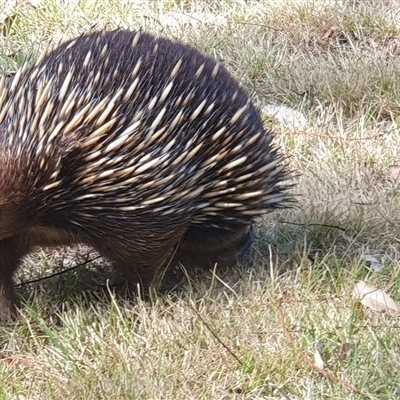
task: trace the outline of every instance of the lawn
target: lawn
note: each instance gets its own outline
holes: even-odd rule
[[[120,27],[144,30],[187,42],[223,62],[251,94],[254,102],[263,112],[266,127],[275,132],[275,142],[288,157],[292,169],[298,173],[293,191],[299,204],[294,208],[275,212],[259,220],[257,239],[246,262],[228,270],[178,271],[176,288],[155,292],[150,300],[133,299],[120,290],[111,290],[115,277],[101,258],[84,246],[57,250],[42,249],[27,257],[15,280],[23,303],[19,319],[0,328],[0,399],[32,400],[41,399],[274,399],[279,400],[400,399],[400,312],[379,312],[374,304],[358,301],[353,292],[357,282],[363,281],[397,300],[400,296],[400,186],[397,177],[400,142],[400,3],[394,0],[255,0],[243,1],[183,0],[67,1],[23,1],[15,8],[6,6],[0,16],[3,27],[0,43],[0,68],[3,73],[13,73],[27,56],[36,58],[43,49],[93,29]],[[265,112],[267,105],[285,106],[301,114],[305,121],[295,126]]]

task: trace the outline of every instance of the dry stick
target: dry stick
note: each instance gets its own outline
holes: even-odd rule
[[[313,223],[297,223],[289,221],[281,220],[278,221],[278,222],[292,225],[308,227],[311,226],[315,226],[329,228],[340,230],[344,232],[346,232],[346,229],[339,226],[327,224]]]
[[[43,277],[28,281],[24,281],[14,286],[19,287],[30,284],[35,283],[49,279],[63,274],[79,268],[102,257],[101,255],[93,258],[84,262],[58,272]],[[176,254],[180,242],[176,246],[170,258],[167,262],[165,268],[169,267],[173,259]]]
[[[304,131],[284,132],[276,130],[272,130],[275,135],[284,135],[291,136],[289,135],[300,136],[305,136],[321,138],[336,140],[339,140],[347,142],[353,142],[371,140],[377,139],[377,138],[385,136],[387,134],[392,132],[393,130],[386,132],[378,133],[378,134],[362,138],[350,138],[320,134],[306,132]]]
[[[370,398],[371,399],[379,400],[379,398],[371,396],[370,394],[361,389],[356,388],[353,384],[337,376],[333,373],[329,371],[319,368],[315,364],[298,346],[294,340],[291,334],[287,328],[285,321],[285,316],[281,300],[279,300],[278,305],[278,309],[280,320],[283,332],[287,340],[290,344],[295,352],[300,355],[303,360],[307,364],[312,368],[324,376],[324,377],[337,382],[343,386],[357,393]]]
[[[189,306],[194,312],[204,325],[206,328],[212,335],[223,347],[238,363],[241,367],[243,367],[243,363],[235,353],[225,344],[211,328],[208,323],[204,320],[200,314],[195,308],[190,305]]]
[[[56,273],[51,274],[44,277],[38,278],[33,280],[27,281],[22,282],[16,285],[15,286],[15,287],[19,287],[30,284],[35,283],[52,278],[53,277],[58,276],[71,271],[79,268],[83,266],[100,258],[101,258],[101,256],[97,256],[92,259],[86,261],[69,268],[63,270]]]

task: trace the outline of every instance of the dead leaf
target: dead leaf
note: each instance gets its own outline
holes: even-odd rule
[[[29,360],[25,355],[21,354],[16,354],[8,355],[2,352],[0,354],[0,359],[5,362],[10,366],[26,365],[31,364],[32,364],[32,360]]]
[[[30,0],[26,1],[33,7],[36,8],[40,6],[43,2],[43,0]]]
[[[389,177],[395,180],[399,180],[400,174],[400,166],[398,165],[390,165],[388,169],[389,175]]]
[[[391,314],[400,314],[400,304],[398,303],[382,290],[375,287],[367,284],[363,281],[359,281],[355,286],[353,293],[353,297],[359,299],[362,304],[366,307],[378,312],[387,312]]]
[[[340,27],[335,25],[329,27],[318,40],[318,41],[320,44],[324,44],[339,31],[340,31]]]
[[[346,360],[348,357],[350,352],[354,346],[354,344],[350,343],[342,343],[340,347],[340,353],[339,358],[342,360]]]
[[[400,38],[396,36],[391,36],[393,37],[389,37],[385,38],[383,45],[383,54],[386,58],[390,57],[394,57],[400,55]]]
[[[316,367],[322,370],[324,369],[324,363],[321,355],[318,349],[316,349],[315,352],[314,359],[314,363]]]
[[[362,256],[361,254],[361,259],[367,263],[370,269],[376,272],[378,272],[383,268],[383,264],[375,257],[372,256],[368,254],[363,254]]]

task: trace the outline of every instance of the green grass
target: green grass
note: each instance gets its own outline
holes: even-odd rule
[[[400,49],[398,7],[388,1],[302,0],[245,2],[176,0],[140,1],[68,1],[44,0],[35,8],[26,4],[19,6],[0,41],[0,69],[11,73],[28,55],[35,57],[49,42],[53,45],[91,29],[118,26],[144,30],[184,40],[222,61],[252,94],[255,103],[260,107],[267,104],[283,104],[305,113],[309,123],[304,130],[293,131],[266,117],[266,123],[277,132],[276,142],[288,156],[293,169],[300,173],[294,192],[298,195],[299,207],[274,213],[259,221],[260,231],[248,265],[228,270],[200,271],[174,290],[153,296],[150,302],[130,298],[121,290],[111,291],[108,279],[116,279],[101,259],[62,275],[18,288],[23,302],[20,320],[0,328],[0,399],[333,399],[400,399],[400,341],[398,317],[377,313],[362,307],[351,297],[355,283],[361,279],[389,293],[395,300],[400,297],[399,255],[400,219],[399,183],[389,178],[388,165],[399,164],[400,73],[396,42]],[[17,277],[17,283],[41,277],[74,265],[94,256],[87,248],[38,252],[27,258]],[[383,270],[371,273],[361,258],[366,254],[382,258]],[[322,374],[313,364],[317,347],[326,366]],[[217,14],[218,21],[202,23],[199,12]],[[332,25],[340,28],[325,41],[321,39]],[[351,349],[343,356],[343,347]],[[181,21],[179,15],[191,16]]]

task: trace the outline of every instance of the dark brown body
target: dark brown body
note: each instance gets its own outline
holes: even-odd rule
[[[257,110],[251,105],[245,92],[222,66],[190,47],[164,39],[119,30],[114,32],[93,33],[62,45],[33,66],[2,86],[0,106],[0,313],[8,312],[14,305],[12,278],[22,256],[37,246],[85,242],[110,259],[129,281],[148,285],[157,269],[166,264],[177,249],[178,257],[189,258],[198,264],[233,263],[239,251],[249,244],[249,231],[254,218],[287,203],[286,187],[287,172],[271,143],[272,136],[265,132]]]

